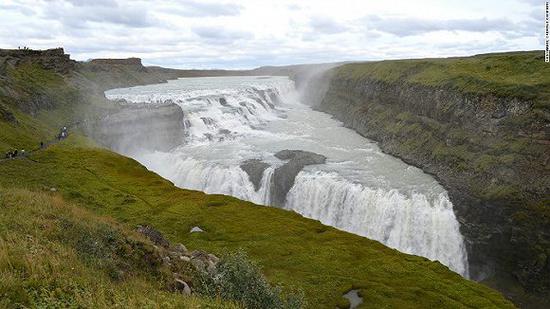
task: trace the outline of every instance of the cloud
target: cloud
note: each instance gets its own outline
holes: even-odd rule
[[[92,1],[86,0],[64,0],[69,3],[70,3],[74,6],[85,7],[95,7],[99,6],[110,7],[117,7],[118,3],[114,0],[96,0]]]
[[[30,7],[12,4],[0,4],[0,12],[3,11],[12,11],[20,13],[24,15],[31,16],[35,14],[35,11]]]
[[[221,27],[209,26],[201,26],[192,28],[192,32],[208,42],[225,44],[234,42],[234,41],[242,39],[251,39],[253,36],[253,34],[248,32],[235,30],[229,30],[225,28]]]
[[[543,10],[544,6],[545,0],[519,0],[523,3],[527,3],[533,6],[540,7],[541,10]]]
[[[317,32],[327,34],[334,34],[344,32],[349,28],[347,26],[332,19],[328,17],[317,16],[310,19],[310,25],[314,32]]]
[[[149,15],[146,7],[138,4],[117,5],[119,4],[113,1],[105,0],[90,3],[83,1],[72,0],[68,1],[53,1],[48,5],[44,11],[44,17],[47,19],[53,19],[61,23],[65,26],[75,28],[88,28],[90,23],[103,23],[138,28],[146,27],[154,25],[154,19]]]
[[[230,16],[235,16],[239,15],[243,7],[240,5],[229,3],[218,3],[199,1],[187,0],[185,1],[178,1],[177,4],[169,5],[160,10],[163,11],[161,12],[177,15],[189,17],[207,17]]]
[[[461,19],[437,20],[414,18],[382,18],[375,15],[371,15],[362,19],[364,25],[369,29],[389,33],[401,37],[419,35],[431,32],[444,31],[460,31],[477,32],[500,31],[514,31],[518,30],[518,25],[505,18],[495,19],[479,18],[481,19]]]
[[[229,68],[247,68],[264,65],[339,61],[344,60],[366,60],[465,55],[484,52],[542,48],[543,1],[533,0],[503,1],[498,7],[494,6],[497,1],[465,0],[461,2],[424,0],[404,2],[397,6],[391,1],[366,1],[344,0],[337,1],[295,0],[135,0],[0,0],[0,47],[28,46],[34,48],[48,48],[62,46],[76,59],[137,56],[143,58],[144,63],[178,67]]]

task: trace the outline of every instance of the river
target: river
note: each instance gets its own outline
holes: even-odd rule
[[[175,183],[179,187],[230,195],[264,205],[272,205],[273,174],[276,168],[286,164],[274,155],[281,150],[303,150],[326,156],[326,163],[309,165],[299,172],[285,198],[282,207],[339,229],[376,240],[400,251],[439,261],[463,276],[468,277],[468,264],[464,241],[447,192],[435,179],[421,170],[382,152],[375,143],[346,128],[338,121],[301,103],[292,81],[285,77],[211,77],[207,78],[184,78],[161,84],[110,90],[105,95],[110,99],[124,99],[129,102],[153,104],[170,101],[180,106],[184,113],[185,142],[169,151],[146,151],[127,153],[151,170]],[[249,159],[261,160],[269,165],[263,172],[260,183],[255,187],[248,175],[240,166]]]

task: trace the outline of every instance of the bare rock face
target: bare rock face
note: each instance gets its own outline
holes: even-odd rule
[[[276,157],[282,160],[288,160],[288,162],[274,171],[273,178],[273,183],[271,187],[272,205],[275,206],[280,207],[284,206],[287,194],[294,184],[295,179],[298,174],[305,166],[315,164],[324,164],[326,160],[326,157],[315,153],[298,150],[283,150],[275,154]]]
[[[124,104],[120,110],[105,117],[95,122],[91,122],[86,125],[87,133],[95,139],[106,146],[118,152],[128,154],[142,150],[160,150],[165,151],[177,146],[183,142],[184,132],[184,117],[183,112],[180,107],[173,103],[160,105],[144,104]]]
[[[251,159],[245,161],[241,163],[240,168],[245,171],[248,175],[250,180],[253,184],[256,191],[258,191],[260,187],[264,171],[269,167],[269,164],[257,159]]]

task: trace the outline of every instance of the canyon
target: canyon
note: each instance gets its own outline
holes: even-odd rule
[[[0,120],[2,149],[34,146],[64,124],[75,123],[79,133],[116,152],[131,157],[180,187],[230,195],[260,204],[281,207],[347,231],[378,240],[401,251],[441,261],[455,271],[501,291],[520,307],[546,307],[549,283],[548,148],[548,69],[537,65],[540,52],[483,55],[466,58],[258,68],[250,71],[178,70],[142,66],[140,58],[74,62],[62,51],[0,51]],[[316,261],[300,266],[329,276],[343,265],[358,272],[332,277],[338,290],[327,290],[327,283],[305,274],[297,280],[309,298],[322,286],[325,292],[323,306],[334,308],[334,297],[352,290],[372,303],[388,302],[366,292],[383,290],[400,300],[405,290],[390,292],[383,286],[363,278],[376,278],[390,283],[381,270],[416,281],[427,289],[426,273],[452,277],[436,281],[446,289],[484,293],[485,297],[460,297],[461,301],[480,303],[493,298],[492,306],[507,306],[485,287],[459,277],[437,263],[380,248],[363,237],[342,232],[274,208],[250,209],[233,206],[245,202],[182,190],[171,193],[181,199],[166,201],[162,194],[174,190],[155,175],[142,175],[144,168],[135,161],[70,140],[70,146],[46,151],[55,158],[68,154],[89,164],[78,174],[79,162],[61,163],[55,170],[42,170],[70,201],[86,201],[91,209],[107,213],[124,222],[140,223],[146,217],[173,239],[208,248],[218,254],[221,247],[242,244],[252,252],[252,257],[265,263],[270,276],[289,283],[292,276],[278,274],[279,261],[271,261],[269,253],[254,248],[254,243],[281,248],[275,255],[294,252],[298,261]],[[219,84],[230,80],[255,84],[234,91],[206,93],[198,87],[193,95],[170,94],[174,89],[139,94],[148,87],[171,87],[187,78]],[[14,165],[4,165],[1,170],[12,177],[1,180],[1,185],[26,184],[33,188],[45,181],[31,169],[19,176]],[[311,224],[316,234],[303,239],[319,256],[312,256],[296,246],[276,240],[283,235],[299,235],[295,228]],[[95,176],[82,183],[83,188],[58,177],[62,174],[77,178],[92,172],[105,177],[105,184],[96,184]],[[375,170],[378,177],[398,167],[395,172],[362,184],[351,171]],[[263,150],[233,145],[248,129]],[[510,64],[521,61],[531,67],[531,77],[515,76]],[[341,143],[330,151],[315,145],[315,138],[328,138]],[[314,117],[311,128],[298,125],[279,131],[281,123],[304,123],[303,115]],[[203,236],[182,236],[181,231],[199,225],[207,231]],[[115,183],[126,188],[103,198],[107,183]],[[382,265],[395,260],[411,270],[409,274]],[[409,180],[425,184],[416,188],[417,193],[403,193]],[[248,223],[249,231],[228,219],[234,216]],[[337,255],[320,243],[331,243],[343,249]],[[352,252],[361,252],[356,265],[350,265]],[[375,268],[368,260],[378,255],[383,258]],[[273,133],[285,132],[279,143],[273,143]],[[302,105],[285,106],[289,95]],[[154,198],[147,197],[158,186],[163,187]],[[329,215],[336,204],[341,215]],[[422,211],[399,214],[403,208]],[[366,218],[372,221],[355,222],[349,218]],[[269,216],[286,218],[276,224]],[[283,142],[292,135],[298,143]],[[131,187],[132,180],[148,182]],[[285,219],[297,225],[285,228]],[[427,233],[430,223],[439,228]],[[401,184],[394,192],[388,184]],[[276,83],[264,88],[256,86],[271,82]],[[212,234],[219,242],[208,242]],[[171,214],[179,213],[178,224]],[[311,135],[318,129],[322,137]],[[428,295],[423,301],[434,303]]]

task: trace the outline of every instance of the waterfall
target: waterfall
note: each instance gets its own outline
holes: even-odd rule
[[[468,276],[468,262],[463,238],[446,191],[430,176],[380,151],[376,145],[360,136],[326,114],[315,112],[298,101],[292,82],[283,77],[260,78],[250,77],[180,79],[163,84],[111,90],[106,93],[109,99],[124,99],[130,102],[172,102],[180,106],[184,113],[185,142],[179,147],[167,152],[138,152],[130,155],[147,167],[180,187],[212,193],[229,195],[263,205],[270,205],[274,171],[286,161],[275,158],[274,153],[286,149],[299,149],[321,154],[327,158],[327,163],[308,167],[298,173],[286,198],[285,208],[343,230],[376,240],[400,251],[439,261],[463,276]],[[257,190],[246,172],[239,167],[242,161],[253,159],[267,163]]]
[[[468,276],[465,248],[459,231],[459,226],[452,209],[452,204],[445,193],[440,194],[431,201],[425,195],[416,193],[406,196],[395,190],[372,189],[346,180],[333,173],[317,172],[311,173],[301,172],[296,179],[296,183],[288,194],[285,208],[293,210],[307,217],[319,220],[323,223],[356,234],[379,241],[403,252],[423,256],[433,260],[438,260],[456,272]]]

